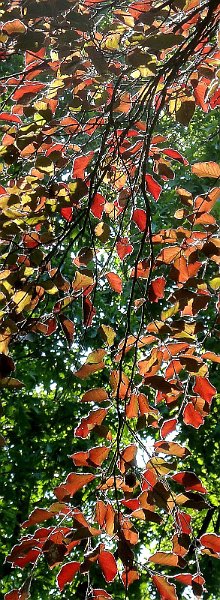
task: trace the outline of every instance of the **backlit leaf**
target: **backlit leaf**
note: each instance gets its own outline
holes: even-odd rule
[[[149,174],[147,174],[145,178],[146,184],[146,188],[148,192],[152,195],[155,201],[159,201],[158,200],[162,191],[162,188],[160,184]]]
[[[122,290],[122,282],[121,278],[115,273],[113,272],[109,272],[105,274],[110,286],[113,290],[114,291],[120,294],[121,294]]]
[[[198,163],[194,163],[192,167],[192,173],[198,176],[199,177],[207,177],[216,178],[216,179],[220,177],[220,166],[216,163],[212,161],[209,162]]]
[[[147,218],[146,211],[142,209],[135,209],[133,213],[132,219],[140,230],[141,231],[143,232],[146,231]]]
[[[98,559],[99,565],[105,578],[107,582],[110,582],[114,580],[116,576],[118,571],[117,566],[117,564],[114,557],[112,553],[108,551],[102,551],[99,556]]]
[[[178,600],[176,593],[176,589],[174,585],[169,583],[168,582],[165,577],[158,575],[152,575],[152,580],[158,591],[160,595],[161,600]]]
[[[69,562],[62,567],[57,577],[57,580],[59,588],[61,592],[63,591],[64,587],[67,583],[71,583],[75,575],[79,570],[80,566],[80,562]]]
[[[160,453],[160,452],[164,453],[168,455],[177,456],[181,458],[184,458],[190,454],[189,450],[186,448],[175,442],[157,441],[154,445],[156,453]]]

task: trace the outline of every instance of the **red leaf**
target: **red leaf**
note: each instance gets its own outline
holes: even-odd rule
[[[4,187],[0,185],[0,195],[3,195],[7,193],[5,188]]]
[[[67,583],[71,583],[75,575],[79,570],[80,566],[80,562],[69,562],[62,567],[57,577],[57,580],[60,591],[62,592],[64,587]]]
[[[150,192],[153,197],[156,201],[158,200],[162,191],[162,187],[152,176],[148,174],[145,178],[146,182],[146,187],[148,192]]]
[[[83,322],[85,327],[87,328],[91,326],[93,318],[94,317],[96,313],[96,309],[94,307],[89,297],[83,297]]]
[[[73,322],[62,314],[60,314],[59,317],[60,322],[65,335],[68,342],[69,346],[72,344],[75,330],[75,327]]]
[[[94,151],[90,151],[87,155],[84,155],[75,159],[73,164],[72,177],[75,178],[84,179],[85,177],[85,172],[86,168],[91,161],[94,155]]]
[[[188,402],[183,411],[183,420],[186,425],[190,425],[195,428],[199,428],[204,422],[204,418],[197,410],[196,411],[192,402]]]
[[[216,393],[216,388],[211,384],[207,378],[199,376],[195,378],[196,382],[193,388],[193,391],[210,404],[212,400]]]
[[[40,242],[38,233],[34,232],[31,232],[31,234],[24,234],[23,239],[24,246],[28,248],[34,248],[38,247]]]
[[[71,222],[72,220],[73,212],[73,208],[71,207],[65,207],[61,208],[61,214],[64,219],[68,222]]]
[[[75,437],[77,437],[86,438],[94,428],[97,425],[101,425],[101,424],[105,417],[107,413],[107,409],[98,409],[96,410],[91,412],[88,417],[82,419],[82,420],[78,427],[76,428],[74,433]]]
[[[12,97],[13,100],[20,101],[22,100],[24,96],[32,96],[36,94],[44,89],[46,84],[35,82],[30,83],[32,84],[24,85],[20,86],[14,93]]]
[[[209,108],[208,102],[205,102],[205,98],[207,91],[207,83],[206,83],[203,81],[199,81],[195,87],[194,88],[194,95],[196,103],[196,104],[202,108],[204,112],[208,112],[208,108]]]
[[[142,232],[146,231],[147,219],[147,215],[145,210],[141,209],[135,209],[132,216],[132,219],[135,223],[141,232]]]
[[[165,278],[163,277],[159,277],[151,281],[149,288],[149,298],[150,302],[158,302],[158,300],[163,298],[164,297],[164,293],[166,282]]]
[[[193,490],[202,493],[207,493],[206,487],[202,486],[200,479],[193,473],[187,471],[183,471],[176,474],[172,476],[172,479],[178,483],[184,486],[184,487],[186,491]]]
[[[220,553],[220,535],[214,534],[210,533],[212,534],[205,534],[200,537],[200,540],[201,544],[207,548],[211,549],[213,552]]]
[[[154,584],[157,588],[160,594],[160,596],[161,600],[178,600],[176,593],[176,589],[174,585],[173,584],[169,584],[167,580],[163,577],[158,575],[155,575],[151,577]]]
[[[109,595],[105,590],[101,589],[93,589],[93,593],[92,600],[112,600],[112,596]]]
[[[90,209],[92,213],[96,218],[101,219],[103,212],[104,206],[106,202],[105,198],[99,193],[96,193],[92,202]]]
[[[21,119],[17,116],[6,112],[2,112],[1,114],[0,112],[0,120],[5,121],[7,121],[15,123],[22,123]]]
[[[187,534],[191,534],[191,528],[190,524],[191,520],[191,516],[188,514],[187,513],[178,511],[176,514],[176,520],[178,528],[180,528],[182,532],[183,533]]]
[[[104,576],[107,582],[110,582],[114,580],[116,576],[118,571],[117,568],[117,564],[114,557],[112,553],[108,551],[104,551],[102,552],[101,552],[98,558],[98,561]]]
[[[105,274],[110,286],[113,290],[114,291],[120,294],[122,291],[122,281],[120,277],[116,274],[113,272],[109,272]]]
[[[167,148],[163,148],[162,151],[164,154],[180,162],[185,165],[187,165],[189,164],[187,160],[177,151],[172,149]]]
[[[161,437],[165,438],[165,437],[175,429],[178,421],[174,418],[175,419],[170,419],[164,422],[164,423],[161,428]]]
[[[183,583],[185,585],[191,585],[192,581],[192,575],[188,573],[184,574],[179,574],[175,575],[175,579],[181,583]]]
[[[19,595],[19,590],[15,590],[15,589],[5,594],[4,599],[5,600],[19,600],[20,594]]]
[[[132,253],[133,249],[133,246],[129,243],[129,239],[127,238],[119,238],[119,239],[116,244],[116,248],[119,258],[122,260],[128,255]]]

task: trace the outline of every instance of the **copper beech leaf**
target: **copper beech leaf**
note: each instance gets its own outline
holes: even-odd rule
[[[147,215],[145,210],[141,209],[135,209],[132,216],[132,219],[135,223],[141,232],[142,232],[146,231],[147,219]]]
[[[122,281],[120,276],[113,272],[108,272],[107,274],[106,272],[106,277],[110,286],[114,292],[121,294],[122,290]]]
[[[164,293],[165,289],[166,281],[164,277],[158,277],[158,278],[151,280],[151,282],[149,288],[149,298],[150,302],[158,302],[160,299],[164,298]]]
[[[200,537],[200,541],[202,545],[216,553],[220,553],[220,535],[214,534],[215,533],[211,533],[209,534],[205,534]]]
[[[162,186],[156,181],[152,175],[148,174],[147,174],[145,178],[146,184],[146,188],[149,193],[153,196],[154,200],[158,201],[159,198],[162,191]]]
[[[156,564],[160,564],[166,566],[171,566],[176,567],[178,566],[182,568],[186,565],[185,560],[181,557],[171,552],[157,552],[149,557],[149,561],[154,563]]]
[[[156,453],[160,453],[160,452],[164,453],[168,455],[175,456],[182,458],[186,458],[190,453],[188,449],[175,442],[157,441],[154,445]]]
[[[193,388],[193,391],[206,401],[206,402],[211,403],[212,400],[216,393],[216,388],[211,384],[207,378],[198,376],[199,377],[195,377],[195,384]]]
[[[130,245],[129,239],[125,237],[120,237],[122,238],[119,238],[116,244],[116,248],[118,255],[121,260],[124,260],[126,257],[127,256],[133,252],[133,247],[131,243]]]
[[[89,483],[93,480],[95,476],[93,474],[83,473],[70,473],[67,478],[65,482],[59,486],[55,488],[54,492],[57,497],[59,501],[62,501],[67,495],[67,497],[71,497],[83,487]]]
[[[178,600],[178,598],[176,594],[176,589],[175,585],[168,583],[167,579],[164,577],[160,575],[152,575],[152,580],[158,591],[160,595],[161,600]]]
[[[207,493],[206,489],[202,484],[199,478],[192,472],[187,471],[183,471],[176,474],[172,476],[172,479],[178,483],[184,486],[184,487],[186,491],[193,490],[202,493]]]
[[[101,569],[105,579],[108,583],[114,580],[118,572],[117,565],[116,561],[112,553],[108,551],[102,551],[99,556],[98,559],[99,565]]]
[[[60,591],[62,592],[64,588],[67,583],[71,583],[76,573],[79,571],[80,567],[80,563],[75,561],[66,564],[62,567],[57,577],[57,581]]]
[[[102,589],[93,589],[93,591],[92,600],[113,600],[111,595],[106,591]]]
[[[192,173],[198,176],[199,177],[209,177],[218,179],[220,176],[220,164],[219,166],[216,162],[210,161],[208,162],[195,163],[192,167]]]
[[[84,402],[93,402],[97,403],[102,402],[108,399],[108,395],[106,391],[102,388],[95,388],[89,390],[83,395],[82,400]]]
[[[202,425],[204,424],[204,418],[202,414],[200,414],[200,412],[196,410],[193,403],[192,402],[188,402],[184,408],[183,413],[183,420],[186,425],[190,425],[195,428],[197,429]]]

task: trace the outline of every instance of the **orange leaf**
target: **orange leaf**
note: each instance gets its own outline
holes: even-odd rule
[[[220,167],[216,162],[210,161],[208,162],[195,163],[192,167],[192,173],[198,176],[199,177],[207,177],[216,178],[220,177]]]
[[[181,568],[185,566],[185,561],[179,556],[171,552],[156,552],[156,553],[149,557],[149,561],[155,563],[155,564],[159,564],[167,566],[173,566],[175,567],[180,566]]]
[[[73,165],[72,177],[75,179],[75,178],[84,179],[85,177],[85,172],[86,168],[91,161],[94,155],[94,151],[90,151],[88,154],[75,158]]]
[[[152,580],[157,589],[160,594],[160,596],[161,600],[178,600],[176,593],[176,589],[174,585],[173,584],[169,584],[165,577],[157,575],[152,575]]]
[[[23,523],[22,522],[22,527],[25,528],[29,527],[38,523],[40,523],[49,519],[53,517],[54,513],[53,512],[46,509],[37,508],[32,511],[32,512],[27,520]]]
[[[111,374],[109,379],[111,387],[112,387],[113,393],[112,392],[113,397],[119,396],[119,398],[123,399],[128,395],[129,395],[130,382],[128,378],[123,372],[121,374],[119,371],[113,370]]]
[[[156,454],[161,452],[164,453],[168,455],[177,456],[181,458],[184,458],[190,454],[189,450],[186,448],[177,443],[173,442],[169,442],[163,441],[160,440],[154,444]]]
[[[89,461],[96,466],[101,466],[101,465],[106,458],[107,458],[110,451],[110,448],[106,447],[95,447],[97,448],[92,448],[89,452]]]
[[[61,501],[67,496],[71,497],[83,487],[94,479],[95,477],[93,474],[75,473],[74,472],[69,474],[65,482],[59,486],[54,489],[55,494],[60,502]]]
[[[193,404],[192,402],[188,402],[184,408],[183,413],[183,420],[186,425],[190,425],[193,427],[198,429],[204,422],[204,419],[202,415],[195,409]]]
[[[137,571],[133,569],[129,569],[129,567],[122,573],[121,577],[125,588],[127,588],[135,581],[139,579],[139,575]]]
[[[166,281],[164,277],[159,277],[151,281],[149,288],[149,298],[150,302],[158,302],[158,300],[163,298],[164,296],[164,291],[166,283]]]
[[[165,421],[162,426],[161,429],[161,437],[165,437],[176,428],[177,422],[178,422],[177,419],[173,418],[175,419],[170,419]]]
[[[83,402],[93,402],[97,403],[102,402],[108,399],[108,395],[104,388],[96,388],[88,390],[83,396],[82,399]]]
[[[220,355],[217,355],[213,352],[208,351],[204,353],[201,357],[201,358],[209,360],[213,362],[220,363]]]
[[[114,291],[120,294],[121,294],[122,290],[122,281],[121,279],[116,273],[112,272],[108,272],[107,274],[106,272],[106,277],[110,286],[113,290]]]
[[[180,257],[181,250],[179,246],[174,245],[174,246],[171,247],[171,246],[168,247],[163,249],[159,255],[158,254],[157,260],[166,264],[170,264],[175,260]]]
[[[10,36],[10,35],[21,34],[25,33],[27,29],[26,25],[20,20],[18,19],[14,19],[10,21],[8,21],[4,24],[2,29],[4,33],[5,33]]]

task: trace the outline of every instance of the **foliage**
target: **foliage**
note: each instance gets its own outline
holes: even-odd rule
[[[43,0],[31,1],[0,2],[1,28],[1,174],[1,231],[2,269],[0,275],[0,381],[3,397],[3,467],[8,477],[5,493],[4,518],[12,546],[1,574],[12,577],[14,589],[5,594],[5,600],[48,597],[48,593],[69,598],[69,589],[87,600],[119,598],[155,598],[174,600],[188,592],[198,598],[205,592],[203,572],[220,554],[219,518],[215,475],[208,479],[218,398],[205,434],[200,434],[216,394],[215,373],[220,357],[216,354],[219,244],[217,223],[220,173],[216,147],[217,107],[219,103],[216,32],[218,19],[218,2],[181,1],[159,2]],[[201,460],[203,438],[211,449]],[[24,577],[14,575],[13,566],[24,570]],[[58,576],[55,592],[54,570]],[[45,576],[45,560],[50,570]]]

